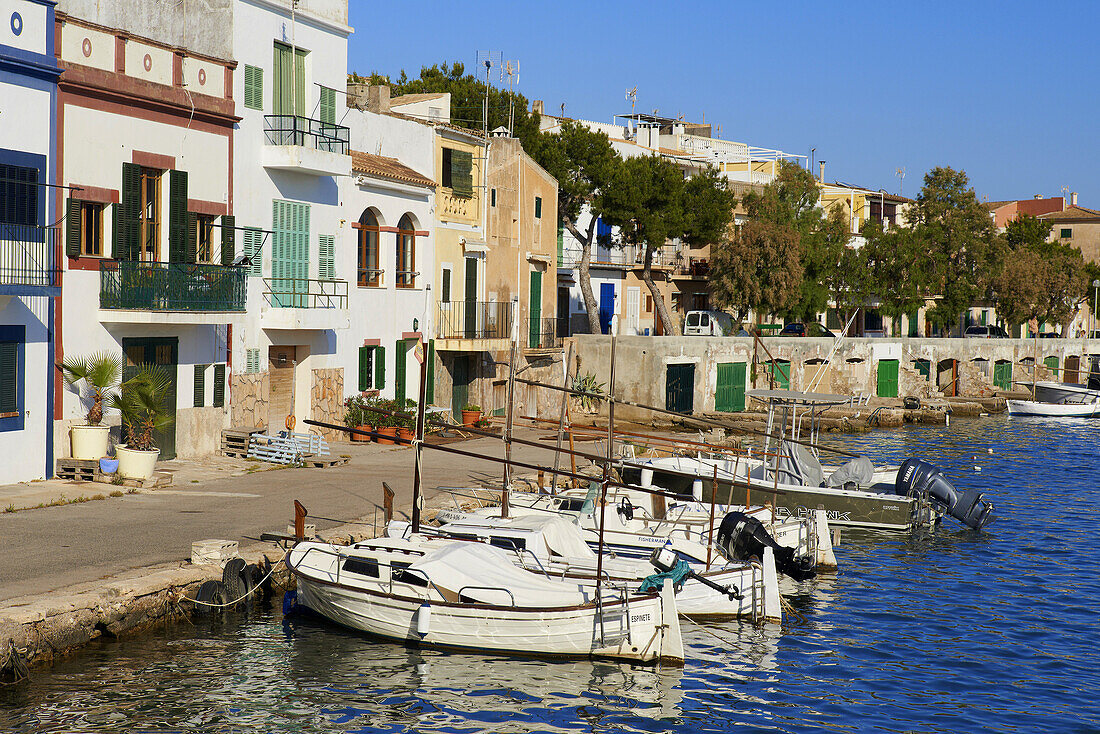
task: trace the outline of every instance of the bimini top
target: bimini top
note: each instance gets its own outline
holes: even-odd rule
[[[753,389],[746,392],[747,396],[766,402],[810,405],[840,405],[850,402],[850,397],[834,394],[817,393],[778,389]]]

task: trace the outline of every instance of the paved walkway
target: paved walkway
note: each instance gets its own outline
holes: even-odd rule
[[[250,542],[266,531],[284,530],[293,519],[293,500],[298,499],[307,507],[319,530],[340,522],[381,515],[383,480],[397,493],[396,508],[407,513],[411,503],[414,452],[410,449],[358,444],[336,444],[332,454],[351,454],[350,464],[326,469],[286,469],[250,471],[254,463],[213,457],[210,461],[165,463],[176,470],[172,487],[80,503],[0,514],[0,600],[48,592],[72,584],[88,582],[138,567],[189,559],[192,541],[213,538]],[[439,487],[500,486],[500,464],[425,450],[424,455],[425,498],[430,501]],[[36,491],[47,497],[106,494],[119,488],[112,485],[53,481],[0,487],[0,508]],[[504,456],[501,440],[485,438],[453,444],[456,448],[486,456]],[[549,466],[553,464],[553,441],[545,442],[550,451],[513,446],[513,458]],[[546,434],[518,430],[516,435],[531,438]]]

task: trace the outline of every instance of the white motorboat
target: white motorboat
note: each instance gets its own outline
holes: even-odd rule
[[[683,662],[684,653],[674,593],[668,582],[659,594],[637,594],[627,587],[595,586],[568,579],[553,579],[517,567],[505,551],[483,543],[451,542],[425,548],[418,539],[383,538],[346,547],[311,541],[298,542],[287,554],[286,563],[298,583],[298,603],[338,624],[389,639],[418,645],[534,656],[611,658],[642,662]]]
[[[1100,403],[1100,389],[1093,389],[1086,385],[1075,383],[1038,380],[1034,385],[1034,397],[1036,402],[1062,404],[1072,403],[1081,404],[1093,404]]]
[[[594,584],[597,574],[613,584],[627,583],[636,589],[655,574],[654,565],[647,560],[617,556],[604,558],[601,562],[586,542],[583,532],[573,523],[558,514],[544,514],[508,518],[471,516],[445,525],[440,528],[421,528],[424,534],[434,531],[447,538],[481,542],[509,551],[517,565],[552,578],[562,578]],[[676,592],[677,607],[680,613],[692,617],[748,617],[753,619],[779,621],[782,616],[774,554],[766,554],[761,563],[733,562],[714,551],[711,564],[703,567],[687,565],[692,573],[681,580]],[[410,533],[409,523],[394,521],[387,526],[387,535],[401,537]]]
[[[1069,402],[1055,403],[1036,401],[1007,399],[1008,411],[1010,416],[1052,417],[1073,418],[1083,418],[1100,417],[1100,403],[1073,403]]]

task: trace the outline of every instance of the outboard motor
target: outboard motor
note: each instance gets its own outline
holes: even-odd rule
[[[778,571],[798,581],[813,578],[816,574],[816,562],[811,555],[795,556],[795,549],[779,545],[771,536],[759,520],[739,511],[732,511],[724,517],[717,533],[717,543],[720,550],[730,560],[746,561],[754,557],[763,559],[765,547],[772,547]]]
[[[925,495],[937,504],[945,508],[948,513],[971,529],[981,529],[992,521],[992,504],[984,501],[982,493],[978,490],[958,491],[938,468],[926,461],[909,458],[899,468],[895,485],[895,493],[902,496]]]

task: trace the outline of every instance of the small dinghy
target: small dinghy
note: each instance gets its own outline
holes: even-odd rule
[[[1007,399],[1009,416],[1056,417],[1087,418],[1100,416],[1100,403],[1052,403],[1036,401]]]
[[[553,579],[517,567],[505,551],[486,544],[457,541],[426,546],[418,535],[407,538],[382,538],[349,547],[311,541],[298,542],[286,555],[286,564],[297,580],[299,604],[343,626],[410,644],[497,653],[555,657],[597,657],[642,662],[684,662],[684,650],[672,584],[665,583],[660,593],[638,594],[628,585],[592,585],[569,579]]]

